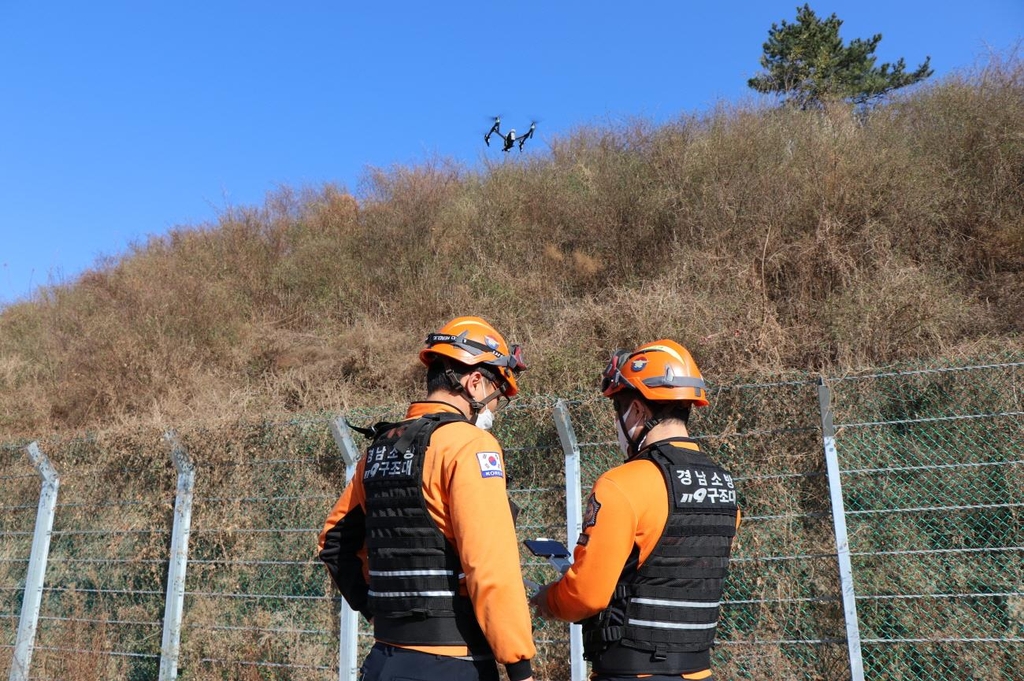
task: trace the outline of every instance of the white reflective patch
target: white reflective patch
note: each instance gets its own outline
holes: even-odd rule
[[[659,599],[641,598],[633,598],[632,602],[645,605],[663,606],[670,607],[697,608],[715,608],[720,606],[721,602],[702,602]]]
[[[368,596],[380,598],[401,597],[412,597],[416,596],[431,597],[446,597],[455,595],[455,591],[430,591],[408,592],[382,592],[368,591]]]
[[[439,569],[437,570],[407,570],[385,571],[369,571],[369,576],[390,577],[419,576],[428,575],[426,576],[452,575],[454,571]]]
[[[644,626],[653,628],[666,629],[696,630],[716,628],[717,624],[717,619],[715,622],[703,624],[666,622],[641,620],[631,618],[627,621],[632,625]]]

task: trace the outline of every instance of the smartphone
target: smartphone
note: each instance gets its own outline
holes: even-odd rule
[[[561,573],[567,571],[571,564],[571,554],[564,544],[556,540],[545,538],[539,538],[532,540],[525,540],[524,544],[531,553],[536,556],[546,558],[550,564],[554,567]]]

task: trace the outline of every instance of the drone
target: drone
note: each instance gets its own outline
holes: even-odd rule
[[[501,151],[508,152],[518,143],[520,153],[526,141],[532,137],[536,128],[536,122],[531,122],[529,129],[524,135],[517,137],[515,129],[510,129],[508,133],[502,134],[500,130],[500,116],[495,116],[493,125],[489,131],[484,137],[485,144],[489,147],[490,138],[492,134],[498,135],[503,141],[503,147]]]

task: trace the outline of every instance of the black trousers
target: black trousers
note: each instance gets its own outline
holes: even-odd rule
[[[377,642],[364,661],[360,671],[359,681],[498,681],[499,676],[495,660],[478,661],[461,659],[400,648]]]

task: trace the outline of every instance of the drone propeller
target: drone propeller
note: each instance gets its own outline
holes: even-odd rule
[[[485,134],[484,139],[486,145],[489,146],[489,139],[492,134],[496,134],[501,135],[500,128],[501,115],[499,114],[493,118],[493,124],[489,131]]]
[[[537,125],[537,121],[535,120],[531,122],[528,131],[517,139],[515,140],[518,144],[520,152],[521,152],[525,143],[527,139],[531,138],[534,134]]]

